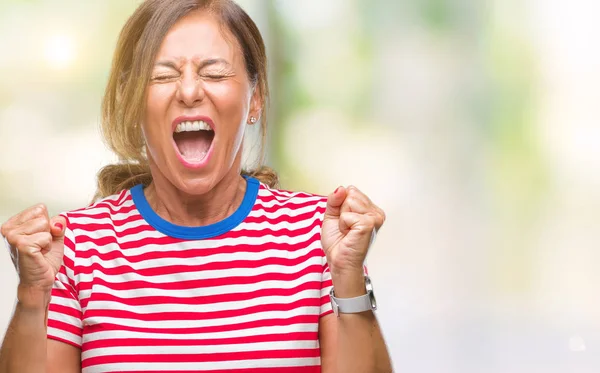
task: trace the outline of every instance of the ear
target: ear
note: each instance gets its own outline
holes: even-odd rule
[[[260,119],[262,112],[263,102],[262,95],[259,88],[255,87],[253,91],[251,99],[250,104],[248,119],[248,124],[252,125],[257,123]],[[251,119],[254,118],[254,120]]]

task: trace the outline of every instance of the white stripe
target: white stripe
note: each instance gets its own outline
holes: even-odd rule
[[[258,237],[252,237],[244,236],[233,238],[226,238],[214,240],[188,241],[172,245],[179,250],[189,248],[212,248],[226,246],[251,245],[258,245],[263,246],[267,245],[288,244],[292,244],[302,242],[308,242],[321,229],[319,225],[315,225],[312,229],[304,234],[291,236],[285,235],[280,235],[276,236],[270,235],[262,235]],[[96,249],[101,252],[105,250],[103,247],[99,247],[93,242],[77,243],[77,251],[82,252],[92,249]],[[162,247],[167,245],[150,243],[138,246],[138,250],[149,251],[158,251]],[[135,242],[149,237],[148,231],[137,234],[128,236],[127,242]],[[114,244],[109,244],[108,246],[112,251],[118,248]]]
[[[255,252],[242,251],[229,253],[220,253],[198,257],[171,257],[141,260],[129,261],[127,257],[124,258],[118,257],[114,259],[100,261],[101,266],[106,269],[128,265],[137,270],[177,265],[191,265],[210,264],[237,261],[258,261],[270,259],[276,260],[283,259],[295,260],[307,255],[313,250],[320,248],[320,242],[313,241],[304,249],[293,251],[287,251],[275,249],[271,249]],[[175,250],[164,250],[169,248],[165,245],[160,252],[172,252]],[[146,253],[132,254],[127,252],[128,256],[148,254]],[[85,261],[81,260],[80,265],[84,265]],[[63,274],[64,279],[62,281],[66,283],[66,278]],[[178,252],[182,252],[181,248]]]
[[[245,284],[237,284],[214,286],[202,288],[180,289],[158,289],[154,288],[142,289],[131,289],[127,290],[113,289],[100,284],[94,285],[94,292],[98,293],[100,292],[109,294],[122,299],[136,298],[140,296],[160,296],[184,298],[192,298],[200,296],[209,296],[225,294],[246,293],[252,292],[264,289],[292,289],[310,281],[321,281],[321,274],[312,272],[292,280],[270,280]],[[85,299],[83,290],[80,294],[81,298]],[[177,281],[183,281],[180,277]]]
[[[48,317],[51,321],[52,320],[60,321],[78,328],[82,328],[82,323],[81,319],[66,314],[60,313],[58,313],[54,311],[49,311],[48,313]]]
[[[133,370],[138,371],[148,370],[155,371],[163,371],[176,370],[183,371],[200,372],[204,370],[217,370],[251,368],[279,368],[303,366],[316,366],[320,364],[320,357],[313,358],[274,359],[246,360],[237,360],[217,362],[183,363],[124,363],[99,365],[86,368],[82,370],[82,373],[124,372]]]
[[[101,209],[103,208],[106,209],[108,205],[113,211],[117,210],[122,207],[129,207],[134,205],[132,198],[129,198],[131,194],[127,192],[123,198],[119,198],[121,194],[116,194],[99,200],[82,211],[92,211],[96,209]]]
[[[313,209],[319,206],[326,206],[326,201],[320,198],[297,198],[293,200],[289,199],[282,201],[276,200],[266,201],[258,199],[255,205],[264,208],[272,208],[278,206],[283,206],[293,208],[295,209],[297,205],[301,205],[309,203],[312,203]]]
[[[287,191],[269,188],[267,187],[259,189],[258,195],[261,197],[287,198],[323,198],[323,197],[310,193],[298,191]]]
[[[76,218],[71,218],[70,220],[71,222],[79,225],[96,224],[105,224],[114,227],[114,231],[121,233],[122,232],[128,229],[134,228],[145,225],[148,226],[148,223],[143,219],[139,219],[127,222],[121,225],[115,225],[113,220],[108,217],[104,218],[82,217],[78,217]],[[87,235],[91,232],[96,232],[94,231],[88,231],[82,228],[77,228],[78,233]]]
[[[56,297],[52,297],[51,302],[53,304],[60,305],[78,310],[79,312],[80,308],[80,305],[78,301],[74,299],[70,298]]]
[[[201,354],[224,353],[230,353],[252,351],[285,350],[306,349],[313,349],[318,347],[317,340],[309,341],[304,340],[294,341],[288,341],[266,342],[218,345],[172,346],[162,346],[159,339],[154,346],[127,346],[105,347],[83,351],[82,356],[82,360],[99,356],[135,355],[144,354],[158,355],[175,354]]]
[[[259,312],[232,317],[195,320],[171,320],[145,321],[122,317],[110,317],[104,316],[88,317],[84,320],[89,325],[100,323],[110,323],[120,325],[126,325],[130,327],[149,328],[155,328],[159,329],[168,328],[182,328],[182,330],[190,328],[217,326],[226,326],[249,322],[264,320],[286,318],[305,315],[318,315],[320,310],[320,306],[303,306],[284,311],[273,311]]]
[[[107,214],[114,221],[119,222],[125,220],[134,216],[140,215],[138,210],[135,208],[127,212],[120,212],[110,211],[106,208],[97,208],[99,209],[94,209],[83,211],[77,212],[78,215],[84,216],[88,216],[102,214]],[[69,217],[70,220],[76,220],[81,218],[79,216]],[[100,219],[96,219],[97,222]]]
[[[146,245],[142,247],[134,247],[125,251],[124,254],[125,258],[147,254],[149,251],[153,253],[169,253],[176,252],[180,253],[189,250],[208,250],[218,248],[224,246],[217,241],[206,240],[202,242],[184,242],[177,244],[153,245]],[[320,246],[320,241],[316,240],[308,243],[308,245],[294,251],[277,249],[278,244],[266,243],[261,246],[266,248],[273,247],[272,249],[267,249],[257,252],[242,250],[236,251],[230,254],[225,253],[219,254],[213,254],[211,257],[215,255],[234,255],[234,258],[250,258],[263,252],[269,252],[276,257],[290,257],[291,253],[296,253],[300,256]],[[99,247],[98,249],[101,253],[106,254],[113,252],[120,252],[124,251],[117,245],[111,244]],[[202,258],[209,258],[209,256],[205,256]],[[85,250],[80,250],[80,252],[85,252]],[[150,251],[148,248],[154,248]],[[82,243],[80,246],[84,246]]]
[[[58,329],[49,326],[47,329],[47,335],[69,341],[79,346],[81,346],[82,342],[80,337],[71,333]]]
[[[311,212],[314,212],[315,216],[322,216],[324,213],[316,210],[317,205],[314,206],[310,205],[299,208],[282,207],[272,212],[268,212],[264,210],[260,209],[254,210],[249,214],[249,217],[265,217],[269,219],[275,220],[283,216],[295,217],[304,214]],[[322,205],[325,207],[326,203]]]
[[[189,340],[211,340],[273,334],[279,334],[295,332],[318,332],[318,323],[298,323],[294,324],[259,327],[244,329],[207,333],[186,333],[187,326],[179,325],[183,333],[162,333],[158,334],[154,332],[120,331],[102,331],[86,334],[83,337],[84,342],[91,342],[99,340],[121,339],[126,338],[134,339],[139,338],[147,339],[148,338],[160,340],[163,339]]]
[[[92,299],[87,309],[113,310],[134,312],[140,314],[153,314],[163,312],[223,312],[241,309],[256,306],[271,304],[289,304],[306,299],[313,300],[318,300],[321,289],[311,290],[304,290],[292,295],[280,296],[266,296],[253,298],[248,300],[219,302],[198,305],[165,303],[138,306],[134,306],[115,301],[96,301]],[[128,291],[127,295],[132,298],[141,296],[140,292],[136,291]],[[103,290],[110,294],[111,290],[104,287],[98,286],[96,291],[100,292]],[[154,292],[144,292],[148,295]]]
[[[307,267],[313,265],[321,265],[321,257],[314,256],[301,263],[291,266],[286,266],[269,264],[255,268],[230,268],[215,270],[207,270],[191,272],[187,272],[184,274],[165,274],[149,276],[145,276],[135,272],[115,275],[88,273],[79,273],[79,283],[88,282],[93,282],[95,275],[101,275],[104,280],[111,283],[123,283],[136,280],[158,283],[176,283],[181,281],[181,276],[185,276],[185,280],[216,279],[220,279],[240,276],[245,277],[256,276],[269,273],[286,274],[298,273]],[[98,268],[93,271],[98,273]]]
[[[283,222],[272,224],[271,222],[251,223],[244,223],[239,225],[236,229],[236,231],[246,230],[251,231],[257,231],[268,230],[276,232],[284,230],[296,231],[300,230],[304,230],[314,224],[316,219],[306,219],[295,223]],[[161,238],[166,236],[160,232],[152,229],[135,233],[131,233],[118,238],[120,244],[135,242],[143,239],[154,238]],[[93,239],[101,239],[107,237],[115,237],[115,230],[111,229],[97,229],[93,231],[86,231],[78,229],[78,236],[86,236]],[[216,243],[221,241],[247,239],[247,235],[242,237],[223,239],[203,240],[199,242],[205,243],[203,241]],[[87,242],[83,244],[78,244],[78,250],[80,246],[88,246],[94,242]],[[199,241],[194,240],[189,242],[198,245]],[[267,234],[260,237],[269,237]],[[315,227],[313,227],[312,232]]]

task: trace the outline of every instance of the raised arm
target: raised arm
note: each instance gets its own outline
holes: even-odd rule
[[[18,214],[1,226],[1,233],[8,243],[11,257],[19,276],[16,308],[0,350],[0,373],[29,373],[80,372],[80,349],[61,342],[47,340],[47,319],[53,284],[62,264],[64,249],[64,234],[66,223],[63,217],[49,218],[46,207],[42,205],[37,205]]]
[[[364,262],[374,234],[382,225],[385,219],[385,213],[365,195],[353,186],[346,188],[340,187],[328,197],[327,207],[323,223],[321,238],[323,248],[327,257],[335,298],[340,298],[342,301],[363,296],[367,293],[364,272]],[[357,313],[349,313],[329,314],[322,317],[319,326],[323,373],[392,373],[392,364],[377,320],[371,310]]]

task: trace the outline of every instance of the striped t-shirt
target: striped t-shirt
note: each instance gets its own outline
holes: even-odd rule
[[[320,352],[318,336],[319,318],[331,312],[328,293],[331,288],[331,277],[319,239],[327,198],[310,194],[272,189],[252,178],[247,178],[247,187],[241,206],[228,218],[212,225],[200,227],[177,226],[161,218],[148,204],[141,185],[99,201],[86,208],[64,214],[67,219],[64,262],[54,286],[49,312],[48,338],[74,345],[82,350],[82,372],[242,372],[246,373],[273,372],[320,373]]]

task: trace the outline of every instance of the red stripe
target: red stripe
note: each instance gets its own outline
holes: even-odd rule
[[[298,209],[308,207],[313,207],[315,211],[319,211],[324,212],[327,206],[318,206],[317,203],[319,201],[304,201],[296,204],[292,204],[287,202],[284,204],[274,204],[271,206],[265,206],[259,202],[254,205],[253,211],[262,211],[272,213],[278,212],[281,208],[285,207],[289,207],[293,209]]]
[[[114,216],[107,212],[95,213],[89,212],[87,213],[70,214],[71,218],[74,220],[78,218],[97,219],[106,219],[110,220],[113,225],[118,226],[122,226],[128,223],[143,220],[142,216],[137,211],[136,213],[121,219],[116,219]],[[75,221],[73,224],[77,224]],[[85,224],[81,225],[85,227]]]
[[[250,336],[214,339],[176,339],[154,338],[115,338],[85,342],[82,347],[83,350],[90,350],[99,348],[129,346],[128,347],[158,346],[196,346],[246,344],[253,343],[276,342],[303,341],[315,341],[318,337],[318,332],[293,332],[291,333],[267,334]]]
[[[191,321],[241,317],[263,312],[291,311],[303,307],[320,306],[314,299],[309,298],[307,299],[302,299],[289,303],[273,303],[230,310],[224,310],[201,312],[156,312],[149,314],[122,310],[102,309],[86,309],[86,318],[99,317],[111,317],[117,319],[121,319],[125,318],[151,322],[156,321]]]
[[[156,267],[136,269],[129,265],[122,265],[110,268],[105,268],[100,262],[94,262],[88,266],[78,266],[79,273],[89,274],[98,271],[106,275],[120,276],[126,274],[135,273],[139,275],[148,277],[152,276],[169,275],[176,274],[180,275],[185,273],[206,271],[227,270],[232,268],[245,269],[255,269],[272,265],[279,265],[285,267],[291,267],[306,264],[308,260],[317,257],[313,251],[298,258],[268,258],[254,261],[250,260],[237,260],[216,262],[194,265],[168,265]]]
[[[70,212],[69,215],[71,219],[84,218],[109,218],[111,219],[115,217],[119,214],[123,215],[127,215],[131,214],[135,216],[139,214],[139,213],[135,205],[130,205],[128,206],[121,206],[115,209],[109,206],[97,206],[91,207],[83,211],[74,212]]]
[[[58,304],[54,303],[50,303],[49,307],[49,311],[55,312],[61,314],[70,316],[75,318],[81,320],[82,316],[82,312],[78,309]],[[53,292],[51,297],[61,297],[61,294]],[[69,297],[72,303],[73,300]]]
[[[101,324],[86,325],[85,330],[85,334],[90,334],[96,332],[115,331],[128,331],[141,333],[158,334],[181,334],[179,335],[191,334],[214,333],[235,331],[265,327],[275,327],[279,326],[286,327],[291,327],[296,324],[310,324],[318,322],[318,315],[305,314],[286,318],[278,318],[264,319],[234,324],[197,327],[186,327],[183,322],[181,328],[166,328],[144,327],[134,327],[105,322]]]
[[[97,246],[103,246],[113,244],[119,245],[122,250],[126,250],[132,248],[138,248],[147,245],[159,245],[178,244],[186,241],[184,240],[166,236],[156,238],[152,237],[142,238],[138,240],[127,242],[118,242],[115,236],[91,237],[85,234],[90,232],[82,232],[78,234],[77,241],[78,244],[90,242]],[[237,238],[260,237],[268,235],[276,237],[287,237],[291,239],[297,239],[297,236],[308,234],[316,227],[321,227],[321,222],[317,220],[308,226],[292,230],[286,228],[275,230],[266,228],[253,230],[245,229],[228,232],[218,237],[219,239],[228,238]]]
[[[134,298],[122,298],[98,291],[94,293],[92,297],[93,301],[105,301],[118,303],[131,306],[147,306],[161,304],[169,304],[173,305],[178,304],[190,306],[197,305],[216,304],[226,302],[235,302],[246,301],[262,297],[277,296],[292,296],[307,290],[315,290],[320,292],[320,288],[321,282],[305,282],[298,286],[289,289],[277,288],[269,288],[248,292],[218,294],[205,296],[183,297],[161,296],[137,296]]]
[[[82,334],[82,329],[78,327],[72,325],[58,320],[50,319],[49,317],[48,322],[48,327],[54,328],[74,335],[75,336],[79,338],[81,338]]]
[[[296,215],[293,211],[291,213],[295,215],[281,215],[276,217],[271,217],[264,215],[250,215],[244,220],[244,224],[253,223],[253,224],[268,223],[272,224],[287,223],[294,224],[303,221],[318,220],[320,224],[320,222],[323,212],[319,211],[310,211]]]
[[[289,359],[309,357],[320,357],[320,349],[295,349],[293,350],[273,350],[247,351],[220,353],[186,354],[146,354],[124,355],[106,355],[89,358],[82,361],[82,368],[90,367],[95,365],[119,363],[167,363],[171,362],[182,363],[207,362],[219,362],[237,360],[270,359]]]
[[[115,290],[148,289],[181,290],[207,288],[219,286],[240,285],[255,284],[267,281],[293,281],[307,274],[316,272],[323,266],[319,265],[310,265],[296,272],[287,274],[281,273],[265,273],[254,276],[231,276],[220,278],[201,279],[176,282],[162,282],[156,283],[138,280],[121,283],[114,283],[105,281],[101,276],[96,276],[92,282],[80,282],[80,291],[92,289],[93,285],[102,285]]]
[[[271,195],[277,197],[290,198],[319,197],[325,199],[328,197],[315,194],[299,191],[291,191],[283,189],[279,189],[265,188],[270,195],[264,195],[266,194],[259,195],[259,199],[267,198]]]
[[[81,346],[69,340],[64,339],[54,335],[48,334],[47,337],[47,339],[49,339],[64,343],[65,343],[77,348],[77,349],[81,349]]]
[[[186,249],[151,251],[145,252],[135,255],[129,254],[117,249],[109,251],[100,250],[93,248],[80,252],[78,258],[83,259],[94,258],[104,262],[120,259],[124,259],[129,263],[139,263],[151,260],[184,258],[185,259],[196,259],[218,255],[230,254],[233,255],[241,253],[256,254],[275,249],[282,254],[291,252],[295,252],[306,249],[309,244],[305,242],[301,242],[291,245],[274,243],[261,245],[226,245],[213,248],[191,247]],[[325,252],[318,246],[307,253],[312,253],[316,256],[323,256]],[[69,264],[65,263],[69,268],[73,268],[73,264]]]
[[[297,367],[286,367],[264,368],[245,368],[237,369],[215,370],[203,370],[202,373],[321,373],[321,366],[299,366]],[[128,371],[128,373],[190,373],[189,370],[182,371],[178,370],[172,370],[164,371],[166,370],[156,371]]]
[[[127,258],[131,262],[142,261],[142,259],[159,259],[171,257],[185,257],[194,258],[205,257],[220,254],[251,253],[259,253],[268,250],[276,249],[281,252],[293,252],[306,249],[310,243],[320,240],[320,233],[316,233],[304,241],[297,241],[293,243],[278,243],[266,242],[252,245],[248,244],[224,245],[213,248],[199,247],[192,247],[185,249],[176,246],[163,248],[157,251],[153,250],[136,255],[127,254],[127,250],[117,247],[109,251],[102,250],[101,252],[94,247],[86,250],[82,250],[78,251],[77,255],[79,259],[97,258],[103,260],[110,260],[118,258]],[[324,256],[323,250],[318,256]],[[141,247],[133,247],[130,249],[138,249]],[[202,245],[199,241],[198,246]]]

